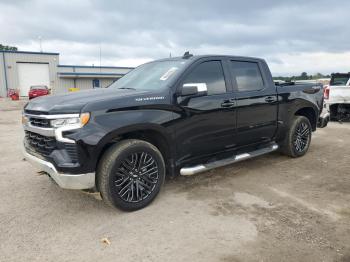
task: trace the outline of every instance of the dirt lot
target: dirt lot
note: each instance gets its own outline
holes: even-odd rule
[[[319,129],[313,136],[313,141],[309,152],[304,158],[292,159],[275,153],[191,177],[181,177],[166,182],[164,189],[152,205],[140,211],[127,213],[109,208],[94,194],[59,189],[46,175],[38,175],[35,169],[22,159],[21,146],[20,103],[0,101],[0,261],[231,261],[350,261],[350,123],[344,124],[332,123],[325,129]],[[101,242],[102,238],[107,238],[110,244]]]

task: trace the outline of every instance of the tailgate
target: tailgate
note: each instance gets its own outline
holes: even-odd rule
[[[328,103],[333,103],[331,104],[338,103],[350,103],[350,86],[330,86],[329,89],[329,99],[325,101]]]

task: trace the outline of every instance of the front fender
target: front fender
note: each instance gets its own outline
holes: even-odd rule
[[[133,132],[150,130],[156,132],[166,140],[169,145],[174,137],[174,131],[171,124],[174,118],[173,111],[159,110],[133,110],[109,112],[97,112],[92,114],[90,121],[85,127],[75,133],[67,134],[68,137],[76,141],[77,145],[86,153],[80,155],[84,156],[81,162],[82,168],[90,172],[94,171],[101,154],[107,145],[112,142],[117,141],[125,134]]]

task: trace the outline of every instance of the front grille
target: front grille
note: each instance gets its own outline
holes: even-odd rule
[[[32,126],[35,126],[45,128],[49,128],[51,127],[50,122],[50,120],[46,119],[38,118],[34,117],[30,117],[29,120]]]
[[[33,132],[27,131],[25,131],[25,138],[29,147],[29,149],[45,157],[49,156],[54,150],[65,150],[67,153],[70,159],[69,161],[73,163],[77,163],[78,161],[78,154],[76,144],[64,143],[57,143],[55,138],[53,137],[49,137],[38,134]]]
[[[54,137],[48,137],[28,131],[25,131],[25,137],[31,149],[44,156],[47,156],[51,154],[57,147],[56,141]]]

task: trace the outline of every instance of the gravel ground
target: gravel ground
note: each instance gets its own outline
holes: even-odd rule
[[[90,194],[79,191],[61,190],[45,175],[39,175],[31,165],[22,160],[21,149],[22,130],[20,122],[21,106],[24,102],[11,102],[1,99],[0,107],[0,261],[231,261],[350,261],[350,123],[330,123],[328,127],[314,133],[311,147],[307,155],[298,159],[293,159],[274,153],[191,177],[181,177],[167,181],[160,195],[148,208],[132,213],[127,213],[107,207],[96,194]]]

